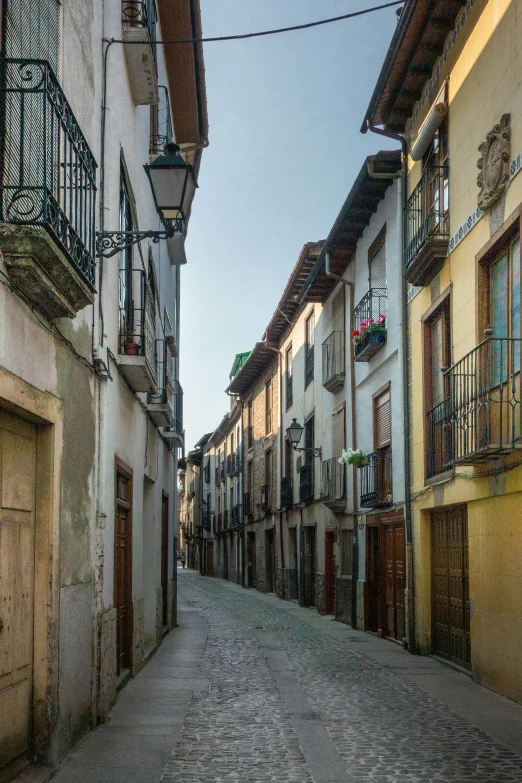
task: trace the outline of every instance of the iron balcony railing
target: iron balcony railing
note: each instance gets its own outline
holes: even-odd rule
[[[286,374],[286,411],[293,405],[293,375]]]
[[[95,272],[96,163],[84,136],[55,75],[48,62],[39,60],[3,59],[0,64],[0,221],[23,225],[38,225],[46,230],[90,289],[94,290]]]
[[[367,292],[354,309],[354,331],[360,333],[354,339],[354,359],[366,360],[376,353],[386,341],[387,334],[386,327],[387,288],[372,288]]]
[[[147,395],[147,402],[153,404],[161,404],[168,405],[172,417],[173,414],[173,394],[174,390],[173,371],[173,358],[164,339],[156,340],[156,376],[158,380],[158,389],[156,393]]]
[[[449,240],[449,166],[427,166],[418,184],[407,201],[404,214],[405,222],[405,269],[409,266],[422,248],[429,240],[442,241]]]
[[[229,454],[227,457],[226,461],[227,467],[227,475],[231,476],[230,475],[233,473],[233,456],[235,455]]]
[[[147,29],[152,47],[152,51],[155,64],[156,62],[156,47],[154,43],[156,39],[156,32],[157,14],[155,0],[122,0],[122,25],[124,28],[135,27],[143,27]]]
[[[203,529],[207,532],[211,532],[211,514],[209,510],[203,510],[201,520],[202,518],[202,525]]]
[[[322,461],[322,491],[321,493],[323,502],[328,503],[333,503],[344,500],[346,496],[345,483],[345,464],[340,464],[337,458],[332,458]]]
[[[217,532],[221,532],[223,528],[223,515],[220,511],[217,515]]]
[[[299,488],[299,494],[300,502],[303,503],[313,500],[314,496],[314,467],[312,462],[302,465],[299,476],[300,477]]]
[[[226,483],[226,474],[225,463],[225,459],[221,462],[220,473],[220,478],[222,483]]]
[[[217,486],[220,482],[220,471],[219,466],[216,466],[215,471],[215,485]]]
[[[368,455],[368,462],[366,466],[358,469],[360,477],[360,507],[367,508],[381,507],[391,505],[393,501],[392,484],[392,455],[391,448],[386,448]]]
[[[520,369],[522,340],[518,338],[501,338],[487,337],[483,342],[444,372],[445,399],[427,413],[427,476],[431,477],[457,464],[473,463],[494,454],[507,453],[522,448],[522,415]]]
[[[253,517],[252,495],[251,491],[243,494],[243,512],[246,517]]]
[[[313,381],[314,377],[314,346],[313,346],[307,350],[305,358],[305,388]]]
[[[341,331],[333,331],[322,344],[322,384],[327,388],[333,384],[342,386],[344,384],[345,368],[345,334]]]
[[[167,144],[173,141],[173,132],[168,87],[161,85],[158,88],[159,100],[158,105],[151,105],[151,129],[149,153],[151,157],[162,155]]]
[[[292,479],[289,477],[283,477],[281,480],[281,507],[285,509],[290,509],[293,505],[293,490]]]
[[[267,512],[271,511],[272,503],[272,497],[271,484],[266,484],[261,487],[261,510]]]
[[[240,445],[233,456],[233,474],[238,475],[242,472],[242,448]]]
[[[242,511],[241,504],[237,504],[232,508],[231,513],[231,520],[230,529],[237,529],[241,526],[242,520]]]
[[[156,337],[155,300],[146,273],[140,269],[120,269],[120,277],[119,296],[120,300],[119,311],[119,353],[144,356],[152,374],[156,377]]]
[[[173,388],[172,399],[173,422],[172,429],[173,430],[180,435],[183,435],[183,391],[181,385],[178,380],[173,380],[172,383]]]
[[[224,510],[223,515],[223,530],[228,530],[229,524],[229,514],[228,510]]]

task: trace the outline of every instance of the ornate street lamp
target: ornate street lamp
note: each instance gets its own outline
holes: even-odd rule
[[[320,447],[313,447],[307,448],[299,447],[298,445],[302,438],[303,428],[294,417],[291,424],[286,431],[294,450],[312,454],[316,457],[321,458],[322,451]]]
[[[150,182],[157,210],[163,221],[172,221],[185,220],[190,209],[197,185],[194,169],[190,164],[186,163],[181,154],[179,146],[173,143],[168,143],[165,148],[165,153],[159,156],[151,163],[144,166],[146,172]]]

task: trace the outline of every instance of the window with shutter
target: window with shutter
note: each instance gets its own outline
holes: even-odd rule
[[[345,409],[344,406],[332,415],[332,453],[333,457],[338,459],[340,457],[345,446]]]
[[[386,273],[386,237],[385,228],[383,228],[369,250],[368,256],[369,266],[369,286],[371,289],[378,288],[386,288],[387,284]]]
[[[388,389],[374,399],[374,428],[375,448],[378,450],[385,448],[391,444],[391,411],[390,390]]]

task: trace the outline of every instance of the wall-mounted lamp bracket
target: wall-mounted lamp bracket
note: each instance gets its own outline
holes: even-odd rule
[[[303,452],[311,454],[315,457],[321,459],[322,455],[322,451],[321,447],[306,448],[300,447],[293,445],[293,449],[296,451]]]
[[[108,258],[145,239],[151,239],[153,243],[157,243],[162,239],[172,238],[177,233],[183,233],[183,219],[176,219],[165,223],[165,230],[161,231],[111,231],[97,232],[96,239],[96,251],[98,256]]]

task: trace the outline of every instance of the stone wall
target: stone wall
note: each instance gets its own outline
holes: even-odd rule
[[[169,630],[170,630],[177,626],[177,612],[176,589],[176,580],[168,582],[168,608],[169,626]],[[175,563],[175,569],[177,566]]]
[[[324,581],[325,579],[324,574],[316,573],[315,594],[315,606],[317,610],[321,614],[325,614],[326,611],[325,606],[325,588]]]
[[[133,599],[133,626],[132,649],[132,675],[136,676],[139,671],[143,668],[144,662],[144,598],[141,596]]]
[[[158,647],[161,643],[163,638],[163,592],[162,587],[158,587],[155,592],[156,602],[155,624],[156,636],[156,644]]]
[[[287,597],[287,590],[286,571],[280,568],[277,568],[276,585],[276,592],[279,598],[286,599]]]
[[[111,608],[100,615],[98,620],[99,626],[99,686],[97,712],[97,720],[101,722],[105,721],[116,699],[117,675],[116,630],[117,609]]]
[[[352,617],[352,579],[344,577],[340,577],[336,579],[336,619],[344,623],[351,625]]]

